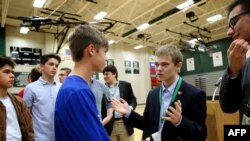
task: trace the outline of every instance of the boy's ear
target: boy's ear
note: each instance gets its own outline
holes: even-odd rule
[[[39,66],[40,72],[43,70],[43,66],[45,65],[42,64],[37,65]]]
[[[93,44],[89,44],[89,45],[87,48],[88,55],[89,54],[92,56],[94,54],[95,50],[96,50],[94,45]]]
[[[180,62],[175,66],[178,68],[178,72],[180,72],[182,66],[182,62]]]

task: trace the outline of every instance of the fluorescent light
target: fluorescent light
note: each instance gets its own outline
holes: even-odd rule
[[[110,45],[114,43],[116,41],[112,40],[109,40],[108,43]]]
[[[33,4],[33,7],[42,8],[46,1],[47,0],[35,0]]]
[[[198,50],[202,52],[205,52],[205,48],[199,47],[198,46]]]
[[[137,28],[137,30],[143,30],[149,27],[150,25],[147,23],[146,23],[139,25]]]
[[[214,22],[221,19],[222,17],[222,15],[218,14],[213,16],[212,16],[206,19],[208,22]]]
[[[188,7],[193,4],[194,4],[194,1],[193,0],[189,0],[185,2],[176,6],[176,8],[178,8],[180,10]]]
[[[103,11],[99,12],[94,18],[96,20],[102,20],[107,14],[107,12]]]
[[[195,39],[192,39],[188,41],[190,44],[194,44],[199,40]]]
[[[143,45],[138,45],[133,48],[135,49],[139,49],[143,47]]]
[[[29,30],[29,28],[27,27],[21,27],[20,29],[20,33],[25,34],[27,34]]]

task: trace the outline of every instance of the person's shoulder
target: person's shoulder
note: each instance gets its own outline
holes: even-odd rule
[[[119,80],[119,84],[127,84],[131,85],[131,83],[127,81],[121,80]]]
[[[12,100],[12,102],[15,102],[24,103],[24,101],[20,96],[12,94],[9,94],[9,96]]]
[[[101,81],[96,79],[93,79],[93,84],[98,86],[103,89],[108,90],[108,86],[105,85],[104,82]]]
[[[58,86],[61,86],[63,84],[57,81],[53,82]]]
[[[32,82],[28,84],[25,88],[25,89],[29,89],[39,86],[40,83],[38,79],[37,81]]]
[[[93,82],[93,83],[97,83],[101,85],[103,85],[105,84],[101,81],[97,79],[92,78]]]
[[[158,93],[160,89],[160,87],[163,85],[160,85],[150,90],[149,93]]]
[[[187,89],[185,90],[193,94],[204,93],[206,93],[204,91],[199,88],[196,87],[191,84],[190,84],[185,81],[183,81],[182,86],[184,89]]]

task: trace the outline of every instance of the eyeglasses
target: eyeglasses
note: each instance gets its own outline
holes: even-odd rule
[[[234,29],[234,27],[240,18],[240,16],[247,14],[249,14],[250,12],[250,11],[246,11],[244,12],[243,12],[231,18],[229,22],[229,28]]]

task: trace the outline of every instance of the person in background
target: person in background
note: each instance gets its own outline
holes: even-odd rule
[[[55,122],[55,130],[56,140],[59,141],[65,140],[70,141],[83,141],[81,140],[90,141],[94,140],[99,141],[110,141],[109,137],[102,124],[100,120],[99,114],[96,105],[96,100],[94,95],[89,86],[91,82],[91,78],[94,72],[99,72],[103,70],[105,64],[106,54],[108,50],[108,40],[101,32],[94,28],[89,25],[81,25],[76,27],[70,35],[68,40],[69,42],[69,47],[71,51],[72,59],[75,64],[70,76],[67,77],[59,91],[58,96],[56,101]]]
[[[134,95],[131,84],[129,82],[118,80],[118,72],[115,66],[111,65],[109,65],[104,68],[103,72],[105,83],[108,87],[112,98],[114,98],[118,100],[121,98],[126,100],[129,104],[129,107],[133,110],[136,108],[137,104],[136,98]],[[124,121],[121,114],[116,112],[115,112],[113,116],[114,120],[110,120],[112,121],[108,123],[112,128],[109,128],[111,129],[107,131],[110,135],[112,141],[133,141],[134,139],[133,133],[134,133],[133,127],[128,126]]]
[[[65,68],[61,68],[59,71],[59,80],[62,84],[63,82],[68,75],[70,74],[71,70],[70,68],[64,67]]]
[[[156,56],[155,60],[156,68],[156,72],[160,80],[162,80],[162,84],[154,89],[151,90],[148,95],[144,112],[142,116],[131,109],[126,101],[122,99],[120,100],[112,99],[112,103],[114,110],[122,114],[126,123],[131,126],[138,128],[145,131],[149,131],[151,135],[150,140],[165,141],[205,141],[207,134],[206,121],[205,123],[206,115],[206,96],[205,92],[189,84],[182,79],[178,74],[181,68],[183,60],[183,57],[180,51],[176,46],[172,45],[167,45],[158,48],[155,54]]]
[[[0,134],[0,141],[34,141],[34,133],[32,123],[32,117],[29,110],[26,105],[24,101],[19,97],[8,93],[7,90],[13,86],[15,76],[14,78],[13,70],[15,65],[14,61],[7,57],[0,57],[0,122],[1,131]]]
[[[34,131],[35,135],[35,140],[38,141],[55,141],[54,122],[55,103],[57,95],[57,94],[61,85],[61,83],[54,80],[55,75],[57,74],[58,66],[59,65],[61,61],[60,57],[56,54],[51,53],[53,54],[46,54],[40,57],[40,64],[41,76],[38,80],[34,82],[29,84],[25,87],[24,96],[23,98],[27,105],[30,109],[32,114]]]
[[[27,80],[28,84],[37,80],[38,80],[41,75],[41,73],[39,69],[40,68],[33,68],[29,74],[28,75]],[[18,93],[18,97],[19,95],[22,99],[24,94],[24,89],[26,88],[24,88]]]
[[[99,115],[103,125],[105,126],[112,118],[113,114],[113,109],[111,103],[111,98],[109,90],[105,84],[104,84],[100,81],[96,79],[92,78],[90,84],[91,85],[89,85],[95,96],[96,102],[96,106],[98,110]]]
[[[227,51],[228,66],[222,78],[219,95],[219,99],[220,105],[224,113],[233,113],[239,110],[240,116],[240,124],[245,124],[250,125],[250,57],[246,58],[247,51],[249,50],[250,36],[250,28],[249,24],[250,20],[250,0],[234,0],[228,7],[229,28],[228,29],[227,34],[233,38],[233,42],[230,45]]]

